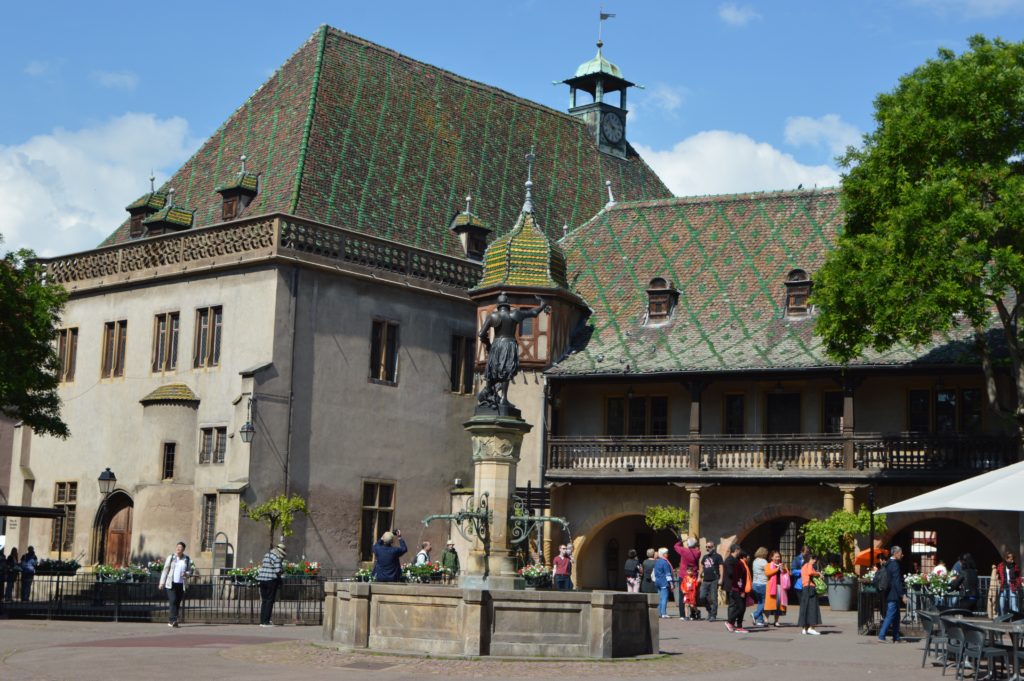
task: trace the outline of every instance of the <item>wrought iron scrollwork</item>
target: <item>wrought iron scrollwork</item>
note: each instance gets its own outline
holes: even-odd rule
[[[476,537],[486,544],[489,539],[489,529],[493,514],[489,507],[489,492],[484,492],[478,497],[469,497],[466,501],[463,510],[453,514],[436,514],[428,516],[423,520],[424,527],[434,520],[448,520],[454,522],[456,529],[463,538],[471,543]]]
[[[530,515],[530,509],[525,500],[517,495],[512,495],[512,511],[509,521],[509,545],[516,546],[527,541],[540,523],[552,522],[560,524],[565,531],[569,533],[569,526],[567,521],[561,517],[538,516]]]

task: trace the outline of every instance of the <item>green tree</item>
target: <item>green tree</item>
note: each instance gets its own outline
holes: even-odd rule
[[[645,519],[645,523],[654,530],[670,529],[676,535],[680,537],[684,536],[687,528],[688,514],[685,510],[679,507],[655,505],[647,508]]]
[[[256,506],[250,506],[241,500],[241,509],[250,520],[264,523],[268,526],[269,534],[269,545],[274,545],[276,532],[279,527],[281,538],[292,535],[291,527],[299,513],[305,516],[309,515],[308,507],[304,498],[296,493],[289,496],[280,494]]]
[[[879,95],[875,102],[876,130],[865,136],[861,148],[850,148],[840,162],[844,169],[841,199],[846,223],[837,245],[815,277],[813,301],[822,310],[815,326],[831,357],[847,362],[868,348],[883,351],[899,343],[922,345],[946,333],[961,332],[973,339],[984,370],[989,404],[1024,432],[1024,414],[1018,398],[1024,394],[1024,342],[1020,330],[1024,292],[1024,44],[972,36],[969,50],[958,56],[946,49],[901,79],[894,91]],[[1014,386],[1000,397],[993,355],[1006,356]]]
[[[857,536],[865,536],[869,534],[871,525],[871,513],[863,504],[858,512],[854,513],[841,509],[835,511],[825,519],[812,519],[805,524],[803,530],[804,542],[814,554],[825,560],[835,557],[839,557],[845,572],[853,572],[853,555],[854,543]],[[874,525],[876,534],[883,534],[887,529],[885,514],[875,516]]]
[[[0,412],[29,426],[37,433],[66,438],[70,433],[60,414],[60,399],[57,392],[60,363],[55,345],[56,329],[67,295],[63,288],[46,282],[43,267],[33,260],[34,255],[29,249],[7,252],[0,260]]]

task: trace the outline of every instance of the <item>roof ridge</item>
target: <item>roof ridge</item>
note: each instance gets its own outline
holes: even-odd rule
[[[412,64],[436,70],[441,75],[463,84],[507,98],[545,112],[554,114],[580,125],[585,125],[583,120],[564,111],[559,110],[518,95],[492,85],[460,75],[443,67],[420,60],[356,35],[335,27],[326,25],[328,29],[341,37],[363,45],[367,47]]]
[[[310,92],[307,114],[304,124],[298,161],[295,176],[289,212],[294,213],[297,209],[305,163],[318,95],[320,78],[329,26],[325,24],[320,27],[319,43]]]

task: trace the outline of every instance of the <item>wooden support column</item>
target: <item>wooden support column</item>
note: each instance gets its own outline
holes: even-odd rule
[[[688,436],[695,441],[701,433],[701,394],[708,384],[705,380],[693,379],[686,384],[691,397]],[[700,468],[701,458],[700,446],[694,441],[688,446],[688,458],[689,468],[696,470]]]
[[[843,418],[841,435],[843,439],[843,461],[845,470],[853,470],[855,466],[855,450],[854,435],[855,431],[854,408],[854,396],[856,388],[860,383],[862,379],[852,377],[844,373],[843,380]]]
[[[701,536],[700,531],[700,506],[701,499],[700,495],[703,485],[697,485],[693,486],[688,486],[685,488],[689,495],[689,535],[699,540]]]

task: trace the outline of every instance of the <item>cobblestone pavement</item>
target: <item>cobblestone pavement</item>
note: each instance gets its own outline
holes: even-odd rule
[[[750,681],[751,675],[784,678],[810,675],[828,681],[869,681],[873,677],[898,675],[902,681],[940,680],[940,672],[930,665],[921,669],[921,644],[882,644],[855,633],[855,613],[831,613],[826,610],[822,637],[802,636],[796,626],[753,630],[747,635],[729,634],[721,623],[662,620],[662,655],[652,659],[621,661],[544,661],[498,659],[466,660],[344,652],[320,640],[320,627],[263,627],[229,625],[184,625],[175,631],[156,624],[0,620],[0,681],[107,681],[114,679],[157,681],[243,679],[247,680],[296,679],[307,681],[358,679],[416,679],[438,677],[524,679],[636,679],[653,675],[722,681]]]

